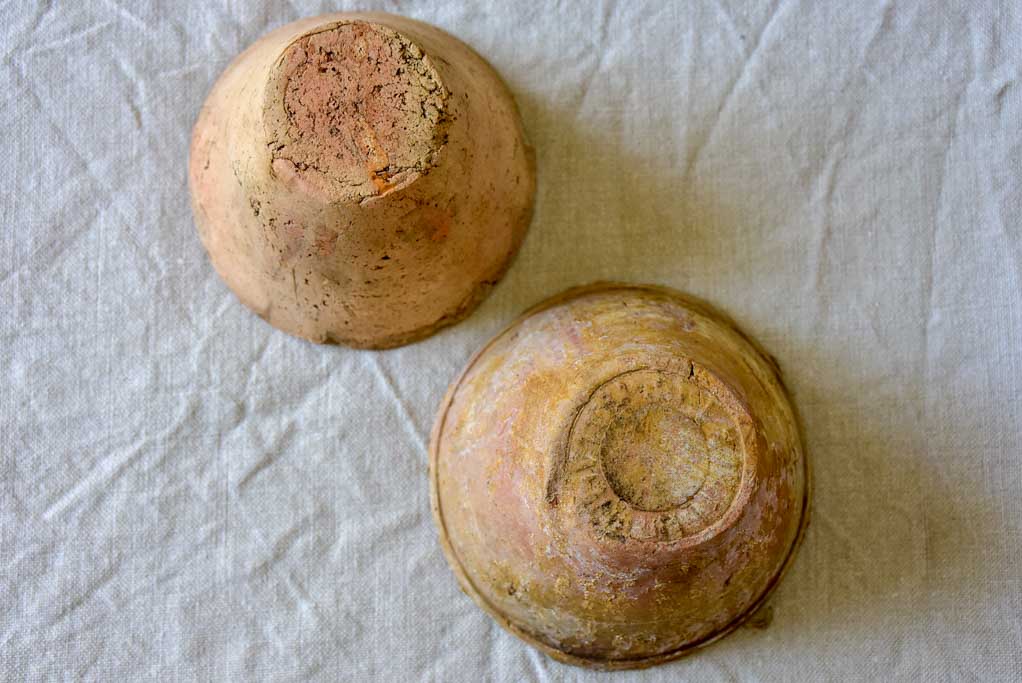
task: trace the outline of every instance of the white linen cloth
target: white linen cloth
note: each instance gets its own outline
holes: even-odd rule
[[[595,675],[555,663],[507,635],[460,593],[437,544],[428,502],[426,442],[435,410],[448,383],[475,349],[528,306],[569,286],[605,279],[665,284],[702,296],[728,312],[778,358],[803,418],[815,476],[815,503],[808,538],[774,601],[770,627],[743,630],[684,661],[613,680],[1020,680],[1022,667],[1022,7],[1016,2],[837,1],[543,2],[244,2],[240,0],[0,2],[0,118],[6,151],[0,170],[0,676],[8,680],[581,680]],[[422,343],[380,353],[314,346],[276,331],[242,307],[215,275],[194,232],[186,186],[188,135],[203,98],[227,62],[262,33],[298,17],[358,7],[403,13],[443,27],[479,50],[509,82],[537,153],[540,191],[530,233],[509,274],[474,316]]]

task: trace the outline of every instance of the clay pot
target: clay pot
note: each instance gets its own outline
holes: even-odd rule
[[[432,26],[389,14],[334,14],[294,22],[265,36],[239,55],[213,87],[194,128],[189,171],[194,210],[199,233],[217,271],[242,302],[279,329],[316,342],[338,342],[358,347],[385,348],[417,340],[467,315],[501,277],[520,244],[530,219],[535,185],[533,157],[512,98],[494,71],[465,44]]]
[[[445,554],[463,589],[504,628],[561,661],[598,668],[639,668],[674,659],[729,632],[760,607],[790,561],[807,519],[807,468],[796,420],[774,363],[723,316],[684,295],[662,288],[604,284],[571,290],[532,309],[479,351],[449,390],[434,427],[431,446],[431,484],[434,512]]]

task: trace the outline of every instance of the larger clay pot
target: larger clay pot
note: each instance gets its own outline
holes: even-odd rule
[[[505,271],[522,240],[530,218],[535,185],[533,159],[513,100],[495,72],[465,44],[432,26],[389,14],[334,14],[294,22],[265,36],[240,55],[227,69],[209,95],[194,128],[189,173],[196,223],[214,266],[240,300],[279,329],[311,340],[374,348],[389,347],[419,339],[469,313]]]
[[[536,307],[488,343],[453,384],[438,415],[431,444],[431,481],[434,511],[445,553],[463,589],[505,628],[558,659],[575,664],[604,668],[643,667],[676,658],[731,631],[761,605],[790,561],[808,516],[807,468],[796,420],[774,363],[724,317],[692,299],[666,289],[623,285],[599,285],[573,290]]]

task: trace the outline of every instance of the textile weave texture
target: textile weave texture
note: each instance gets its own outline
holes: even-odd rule
[[[776,356],[802,417],[814,473],[814,510],[806,542],[772,602],[772,622],[764,629],[746,628],[685,660],[648,671],[614,674],[620,681],[887,680],[1020,680],[1022,665],[1022,6],[1014,2],[837,1],[523,2],[283,2],[228,0],[13,1],[0,3],[0,118],[7,151],[0,175],[0,677],[9,680],[411,680],[575,681],[594,674],[557,664],[506,634],[460,593],[438,545],[427,498],[427,438],[439,399],[472,352],[525,308],[570,286],[607,279],[668,285],[702,297],[727,312]],[[194,231],[185,168],[191,125],[215,78],[238,52],[268,30],[303,16],[355,8],[398,12],[438,25],[475,47],[507,79],[536,150],[539,182],[535,220],[511,271],[473,317],[423,342],[383,353],[317,346],[280,334],[243,307],[216,276]]]

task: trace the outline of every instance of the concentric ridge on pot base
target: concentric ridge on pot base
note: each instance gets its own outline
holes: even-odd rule
[[[522,241],[531,216],[535,184],[534,163],[512,98],[494,71],[466,45],[438,29],[400,16],[377,14],[333,14],[295,22],[261,38],[233,62],[210,93],[193,132],[189,177],[197,225],[215,268],[241,301],[276,327],[310,340],[382,349],[414,341],[467,316],[505,272]]]
[[[558,517],[587,519],[594,535],[607,542],[695,542],[719,525],[738,495],[746,458],[745,438],[753,438],[751,421],[729,389],[690,360],[679,367],[642,367],[617,374],[599,385],[572,418],[563,458],[552,463],[547,496]]]
[[[693,299],[663,288],[602,284],[572,290],[532,309],[477,353],[450,389],[434,427],[431,448],[431,489],[442,545],[463,589],[504,627],[558,659],[579,665],[609,669],[645,667],[680,657],[732,631],[762,605],[788,565],[807,522],[808,474],[795,417],[771,360],[723,316]]]

